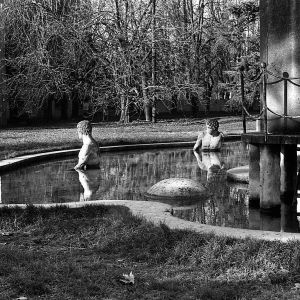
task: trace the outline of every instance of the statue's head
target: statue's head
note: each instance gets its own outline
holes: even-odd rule
[[[80,139],[82,135],[91,135],[92,131],[92,127],[91,123],[87,120],[82,120],[84,121],[80,121],[77,125],[77,129],[79,137]]]
[[[209,121],[208,119],[206,123],[207,131],[209,132],[213,132],[218,131],[219,125],[219,124],[218,120],[214,119],[209,119]]]

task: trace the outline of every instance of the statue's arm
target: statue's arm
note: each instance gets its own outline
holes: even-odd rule
[[[196,150],[194,150],[194,154],[196,158],[198,165],[200,169],[206,170],[206,167],[202,160],[200,155],[199,154]]]
[[[79,169],[83,168],[86,163],[88,160],[90,153],[90,147],[87,145],[83,145],[79,153],[79,157],[77,165],[73,168],[75,169]]]
[[[202,144],[203,133],[201,132],[200,132],[197,139],[195,144],[193,148],[194,151],[196,151],[200,149]]]

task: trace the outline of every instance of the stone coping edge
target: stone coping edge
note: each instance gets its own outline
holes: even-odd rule
[[[224,236],[236,238],[252,238],[262,240],[268,240],[272,241],[277,240],[285,242],[289,240],[300,240],[300,234],[279,232],[253,230],[206,225],[184,220],[171,215],[172,206],[164,203],[148,201],[118,200],[100,200],[96,201],[76,202],[67,203],[37,204],[32,205],[38,207],[43,207],[48,208],[58,206],[66,206],[70,208],[77,208],[89,205],[120,205],[128,207],[134,215],[143,217],[148,221],[152,222],[157,225],[163,223],[173,229],[191,230],[200,233],[212,233],[220,236]],[[69,149],[22,156],[0,161],[0,171],[8,171],[27,164],[48,159],[70,156],[78,153],[80,149]],[[133,144],[131,145],[107,146],[101,147],[102,152],[117,151],[136,150],[186,146],[192,146],[195,142],[172,142],[170,143]],[[15,208],[14,207],[26,208],[29,205],[23,204],[1,204],[0,208],[5,207]],[[241,135],[226,135],[224,140],[239,140]]]
[[[136,216],[144,218],[147,221],[151,222],[156,225],[164,224],[171,229],[188,230],[204,234],[213,234],[220,236],[242,239],[250,238],[259,240],[276,241],[286,242],[291,241],[300,241],[300,233],[295,233],[264,231],[226,227],[222,227],[202,224],[184,220],[171,215],[172,206],[164,203],[148,201],[120,200],[95,200],[93,201],[77,202],[45,204],[35,204],[34,207],[45,207],[43,208],[59,207],[78,208],[86,206],[103,205],[113,206],[112,205],[124,206],[130,209],[131,213]],[[17,208],[25,208],[29,205],[23,204],[2,204],[0,207]]]
[[[49,159],[59,158],[68,156],[77,155],[80,149],[69,149],[65,150],[62,150],[32,154],[16,157],[0,161],[0,172],[6,171],[13,170],[19,167]],[[106,146],[100,147],[102,152],[124,151],[135,150],[151,149],[164,148],[182,147],[193,146],[195,142],[194,141],[186,142],[166,142],[160,143],[138,144],[119,145],[111,146]],[[241,136],[239,135],[231,134],[224,137],[225,140],[240,140]]]

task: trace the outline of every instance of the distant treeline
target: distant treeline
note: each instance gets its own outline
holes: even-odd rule
[[[236,67],[239,62],[246,59],[248,64],[255,67],[259,57],[258,26],[258,1],[206,0],[14,0],[5,0],[3,12],[5,20],[6,97],[9,101],[11,110],[17,114],[34,114],[47,108],[50,102],[71,102],[86,108],[91,113],[113,111],[121,121],[126,122],[137,113],[149,121],[155,121],[157,102],[162,101],[166,107],[175,112],[179,109],[180,100],[190,104],[195,115],[200,109],[209,111],[211,99],[226,102],[229,109],[237,110],[239,106],[239,90],[237,86]],[[253,85],[246,94],[249,105],[254,100]]]

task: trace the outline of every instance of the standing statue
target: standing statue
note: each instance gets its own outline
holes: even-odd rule
[[[77,126],[78,137],[82,140],[83,144],[80,150],[78,157],[78,162],[74,169],[85,169],[83,170],[91,169],[95,169],[99,168],[100,158],[100,152],[98,144],[92,136],[92,127],[90,122],[86,120],[85,120],[78,123]]]

